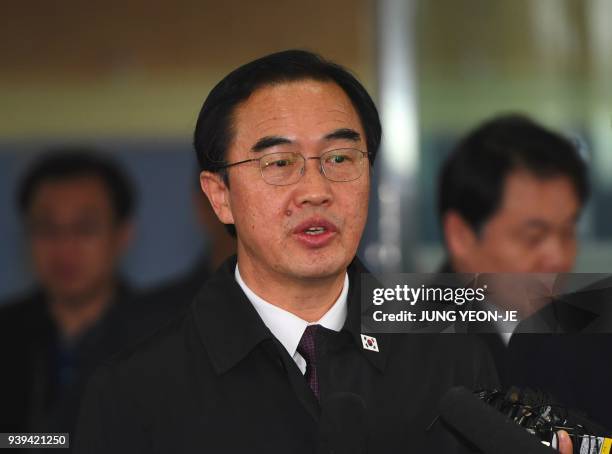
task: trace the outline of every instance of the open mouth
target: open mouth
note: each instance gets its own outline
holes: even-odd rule
[[[301,223],[294,228],[293,233],[300,234],[305,234],[310,236],[314,236],[321,235],[327,233],[332,233],[337,232],[337,227],[331,222],[325,219],[326,218],[316,217],[307,220]]]
[[[326,232],[327,230],[326,228],[322,226],[317,226],[319,227],[311,227],[305,230],[304,233],[308,235],[314,236],[322,234]]]
[[[330,243],[337,235],[338,229],[332,222],[320,217],[316,217],[307,220],[298,225],[293,231],[299,241],[304,245],[311,248],[317,248],[322,247]]]

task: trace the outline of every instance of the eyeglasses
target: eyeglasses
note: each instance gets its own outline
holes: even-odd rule
[[[320,171],[328,180],[336,182],[346,182],[356,180],[362,175],[368,153],[357,149],[348,148],[328,150],[319,157],[305,157],[299,153],[293,152],[285,152],[271,153],[258,158],[245,160],[225,165],[219,168],[220,170],[246,163],[258,161],[262,177],[267,184],[279,186],[291,185],[298,182],[304,173],[306,160],[320,160]]]

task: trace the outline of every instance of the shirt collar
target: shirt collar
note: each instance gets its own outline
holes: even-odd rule
[[[240,275],[238,263],[235,268],[235,279],[265,324],[272,333],[282,344],[291,356],[295,355],[298,345],[307,326],[313,324],[317,324],[329,329],[337,332],[341,330],[344,325],[347,314],[347,299],[349,288],[349,283],[348,274],[345,273],[343,288],[339,296],[332,306],[318,321],[310,323],[287,311],[264,300],[249,288]]]
[[[235,256],[228,259],[206,282],[197,295],[191,309],[198,334],[206,349],[214,369],[218,375],[228,371],[249,354],[255,347],[264,342],[273,340],[274,336],[254,307],[237,281],[234,274],[237,261]],[[341,331],[349,333],[357,349],[374,365],[381,371],[385,368],[386,359],[390,350],[390,335],[375,334],[380,352],[367,351],[362,347],[361,332],[361,274],[368,272],[356,257],[348,268],[348,278],[351,286],[345,285],[343,290],[347,290],[346,319]]]

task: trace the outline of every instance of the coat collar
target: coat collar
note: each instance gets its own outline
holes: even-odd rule
[[[218,375],[226,372],[247,356],[250,351],[263,341],[267,339],[272,339],[273,335],[265,325],[234,278],[234,269],[236,265],[236,255],[228,259],[206,282],[196,297],[192,309],[199,334],[209,354],[213,366]]]
[[[206,348],[216,373],[220,375],[234,367],[262,342],[273,339],[273,335],[263,322],[234,278],[234,272],[237,257],[233,256],[224,263],[219,269],[205,284],[197,296],[191,308],[199,335]],[[361,274],[369,272],[356,257],[348,268],[349,282],[349,291],[347,309],[347,318],[342,331],[349,332],[357,349],[380,371],[384,370],[388,353],[388,343],[383,339],[383,335],[376,336],[380,352],[374,352],[363,349],[361,338]]]

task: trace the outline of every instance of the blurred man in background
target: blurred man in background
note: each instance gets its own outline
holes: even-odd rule
[[[467,273],[566,273],[572,270],[576,256],[576,225],[589,191],[586,165],[575,146],[564,137],[539,125],[528,118],[520,115],[506,115],[487,121],[466,135],[444,162],[440,173],[438,207],[448,259],[440,271]],[[500,362],[515,326],[494,327],[501,334],[488,339],[498,361],[499,374],[504,375],[504,365]],[[517,298],[514,293],[511,301],[497,301],[507,303],[502,309],[518,310],[522,319],[538,310],[543,299]],[[504,277],[496,276],[497,283],[501,283]],[[501,297],[510,292],[500,290]]]
[[[556,273],[569,272],[573,267],[576,256],[576,224],[589,192],[586,164],[570,141],[526,118],[518,115],[510,115],[496,118],[484,123],[462,139],[443,165],[440,177],[439,212],[448,258],[443,271],[472,273],[483,272],[525,272]]]
[[[576,225],[589,193],[588,170],[585,162],[574,145],[567,139],[523,116],[509,115],[495,118],[482,124],[463,138],[444,163],[440,174],[439,213],[448,257],[441,272],[488,273],[569,273],[573,268],[577,250]],[[508,300],[529,320],[512,326],[497,326],[482,336],[492,352],[503,384],[534,387],[550,393],[570,407],[585,411],[597,422],[612,427],[612,418],[600,399],[612,379],[612,368],[606,359],[612,351],[612,343],[609,334],[570,336],[535,334],[515,334],[545,314],[554,316],[558,325],[555,332],[578,333],[577,323],[587,324],[592,318],[591,313],[582,310],[580,301],[571,305],[556,301],[543,308],[522,304],[524,300],[511,291]]]
[[[439,185],[439,214],[448,256],[441,272],[480,273],[566,273],[572,270],[577,252],[576,225],[589,191],[586,165],[575,146],[564,137],[539,125],[528,118],[520,115],[506,115],[487,121],[469,133],[461,140],[442,166]],[[514,306],[502,308],[517,310],[523,319],[539,309],[543,299],[517,298],[514,293],[511,301],[498,300]],[[515,325],[498,330],[501,335],[489,339],[497,358],[501,358]],[[501,375],[505,372],[503,365],[498,363]],[[497,281],[502,282],[504,276],[498,276]]]
[[[0,306],[0,347],[5,367],[0,377],[0,432],[69,432],[75,422],[82,386],[100,359],[110,353],[118,341],[107,328],[107,321],[128,295],[130,289],[118,273],[118,264],[130,241],[132,229],[131,220],[134,202],[131,184],[120,168],[105,156],[86,149],[62,149],[43,155],[28,170],[18,191],[18,203],[36,281],[35,287],[28,294]]]
[[[438,208],[447,256],[440,272],[479,273],[506,273],[521,272],[558,273],[571,271],[576,257],[576,224],[588,194],[587,169],[576,148],[565,138],[520,115],[499,116],[485,122],[462,138],[443,164],[439,179]],[[507,346],[518,322],[510,326],[490,326],[491,335],[483,336],[493,354],[502,382],[507,376]],[[525,318],[534,309],[515,301]]]

